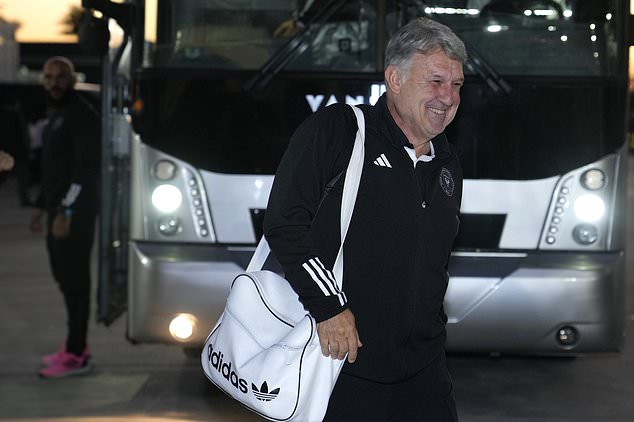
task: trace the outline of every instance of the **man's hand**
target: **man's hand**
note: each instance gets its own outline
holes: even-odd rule
[[[281,37],[288,38],[293,36],[300,30],[293,19],[287,19],[281,23],[275,30],[272,36],[276,38]]]
[[[32,233],[40,233],[43,231],[42,218],[44,214],[44,211],[38,208],[34,208],[31,214],[29,223],[29,227]]]
[[[356,361],[358,348],[362,346],[356,327],[355,318],[352,312],[348,309],[316,325],[323,356],[329,357],[340,360],[345,358],[346,352],[348,355],[348,362],[353,363]]]
[[[3,151],[0,151],[0,171],[7,171],[12,169],[14,165],[14,161],[13,157],[9,154]]]
[[[55,217],[51,229],[51,233],[54,238],[58,239],[62,239],[67,238],[70,232],[71,217],[66,215],[63,213],[58,213]]]

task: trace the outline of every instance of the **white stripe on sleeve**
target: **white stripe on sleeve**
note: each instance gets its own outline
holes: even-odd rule
[[[62,201],[61,205],[65,207],[70,207],[76,200],[80,193],[82,189],[81,185],[77,184],[78,183],[73,183],[70,187],[66,194],[66,195]]]

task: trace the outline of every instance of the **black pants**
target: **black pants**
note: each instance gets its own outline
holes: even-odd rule
[[[454,398],[452,381],[447,367],[444,353],[431,364],[419,372],[414,377],[402,382],[393,384],[383,384],[355,377],[342,373],[339,377],[332,394],[324,421],[331,422],[348,422],[352,421],[377,422],[397,421],[402,422],[457,422],[458,418]]]
[[[66,341],[66,350],[79,356],[85,349],[87,336],[90,307],[91,277],[90,270],[91,251],[94,238],[95,215],[83,216],[72,216],[70,234],[66,239],[56,239],[51,235],[50,230],[55,213],[48,212],[48,221],[47,247],[52,274],[58,284],[63,296],[67,313],[67,321],[68,331]]]

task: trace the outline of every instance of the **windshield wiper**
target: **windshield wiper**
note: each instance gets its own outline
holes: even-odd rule
[[[511,87],[500,74],[496,72],[494,68],[489,63],[481,54],[477,49],[463,40],[468,52],[468,59],[465,65],[467,69],[481,77],[489,88],[496,94],[509,94],[513,91]]]
[[[330,18],[344,6],[347,0],[331,0],[306,23],[306,27],[301,30],[294,36],[267,61],[250,80],[245,83],[244,89],[248,91],[255,89],[263,89],[288,63],[301,54],[308,48],[308,42],[312,33],[311,27],[315,24],[327,22]]]

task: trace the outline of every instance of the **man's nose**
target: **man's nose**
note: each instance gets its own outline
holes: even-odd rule
[[[441,84],[439,91],[439,99],[446,105],[450,105],[453,103],[454,99],[454,94],[453,85],[450,83],[443,83],[445,84]]]

